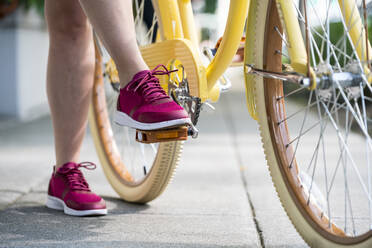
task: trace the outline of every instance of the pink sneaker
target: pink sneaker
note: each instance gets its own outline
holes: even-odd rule
[[[53,173],[49,183],[48,195],[46,205],[49,208],[60,210],[64,210],[65,214],[77,216],[100,215],[105,215],[107,212],[105,201],[100,197],[92,192],[82,173],[79,169],[81,167],[88,169],[95,169],[96,165],[89,162],[85,162],[78,164],[70,162],[65,164],[54,173]]]
[[[184,109],[170,98],[159,84],[159,79],[154,75],[163,75],[168,74],[172,71],[168,71],[164,65],[159,65],[152,70],[147,70],[141,71],[135,75],[131,81],[125,87],[120,90],[115,117],[115,122],[120,125],[142,130],[152,130],[188,124],[191,124],[191,120]],[[164,67],[164,70],[156,70],[160,67]]]

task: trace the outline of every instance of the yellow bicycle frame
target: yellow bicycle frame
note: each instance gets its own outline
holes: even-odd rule
[[[307,56],[306,49],[297,17],[296,12],[294,5],[292,1],[284,0],[277,0],[277,4],[280,16],[284,25],[287,39],[287,41],[290,45],[287,47],[291,61],[291,65],[295,71],[301,73],[305,75],[307,74]]]
[[[365,33],[366,31],[362,23],[362,19],[361,18],[357,7],[354,1],[348,0],[338,0],[347,28],[349,29],[349,34],[351,38],[353,44],[357,52],[358,58],[363,62],[371,60],[372,55],[372,51],[370,43],[366,42],[366,38]],[[372,81],[372,77],[370,74],[370,70],[367,63],[363,64],[364,73],[369,76],[367,76],[368,82],[371,83]],[[367,60],[367,48],[368,50],[368,58]]]
[[[296,12],[293,2],[286,0],[277,0],[277,4],[286,28],[286,34],[290,45],[288,48],[291,61],[291,65],[296,71],[307,75],[307,54],[304,42],[301,36],[299,24],[297,20]],[[353,44],[357,52],[357,55],[360,61],[367,61],[367,48],[368,50],[369,61],[372,56],[372,51],[370,43],[366,41],[365,30],[357,7],[354,0],[338,0],[344,19],[346,25]],[[363,64],[363,68],[366,75],[371,74],[367,64]],[[368,81],[372,82],[372,77],[368,75]]]
[[[191,0],[153,0],[153,4],[162,28],[160,31],[161,40],[168,40],[183,39],[189,41],[192,46],[194,57],[194,62],[198,63],[199,79],[199,96],[204,100],[218,101],[220,91],[217,82],[220,77],[229,66],[236,51],[239,45],[248,11],[250,0],[230,0],[229,19],[227,22],[223,40],[213,60],[206,69],[202,64],[199,55],[199,45],[195,28],[194,19],[191,4]]]
[[[198,95],[202,98],[202,101],[208,100],[217,101],[220,93],[217,81],[229,66],[238,47],[248,13],[250,2],[259,0],[230,0],[229,16],[224,33],[222,42],[214,58],[207,68],[202,65],[199,53],[198,36],[195,27],[193,14],[191,6],[191,0],[152,0],[157,15],[162,28],[160,31],[161,40],[185,40],[189,49],[192,49],[193,61],[197,65],[199,89]],[[284,23],[287,40],[289,44],[288,49],[289,55],[291,59],[291,65],[295,71],[315,78],[315,74],[312,70],[308,73],[306,46],[302,36],[295,8],[292,1],[284,0],[276,0],[283,25]],[[356,48],[359,57],[362,61],[366,56],[366,44],[364,35],[360,36],[360,31],[365,32],[358,12],[351,11],[356,8],[353,0],[338,0],[343,12],[346,23],[350,22],[355,23],[350,31],[350,35]],[[372,49],[368,43],[369,56],[372,57]],[[371,73],[366,65],[364,68],[367,75]],[[313,80],[312,88],[315,88],[315,80]]]
[[[277,0],[277,4],[282,21],[284,25],[288,43],[290,44],[288,47],[289,55],[291,59],[291,66],[296,70],[294,71],[307,75],[308,74],[307,67],[307,53],[304,41],[302,37],[294,5],[292,1],[284,0]],[[365,31],[359,12],[354,0],[338,0],[347,28],[353,44],[357,52],[357,55],[360,61],[367,61],[367,48],[368,50],[369,60],[372,58],[372,51],[370,43],[366,42]],[[371,82],[372,78],[370,75],[370,71],[367,64],[364,64],[363,67],[365,74],[368,75],[368,81]],[[315,88],[316,84],[314,82],[311,88]],[[313,71],[311,71],[313,79],[315,76]]]

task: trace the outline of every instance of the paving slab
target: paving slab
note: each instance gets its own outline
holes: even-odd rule
[[[294,228],[284,211],[277,196],[269,174],[261,142],[257,123],[249,115],[246,103],[242,74],[235,71],[231,76],[233,82],[236,82],[232,91],[221,97],[221,105],[223,109],[224,117],[230,130],[233,144],[236,148],[238,160],[241,167],[242,175],[245,181],[248,194],[254,211],[255,217],[258,227],[261,231],[262,244],[266,247],[308,247]]]
[[[54,160],[53,136],[51,136],[52,130],[50,118],[43,118],[37,121],[22,125],[18,123],[0,129],[0,209],[5,207],[23,195],[29,192],[31,188],[39,184],[41,180],[51,173],[51,165]]]
[[[246,183],[248,192],[259,228],[262,230],[261,235],[265,247],[308,247],[297,233],[288,219],[283,210],[273,187],[268,173],[256,122],[250,118],[245,105],[245,96],[241,85],[234,85],[234,90],[222,97],[221,102],[225,102],[224,106],[225,119],[232,131],[233,143],[237,147],[238,155]],[[308,164],[301,161],[309,162],[315,151],[316,142],[320,137],[321,125],[325,128],[325,134],[321,140],[323,145],[318,154],[321,159],[317,162],[316,181],[314,188],[318,188],[323,194],[324,198],[321,204],[325,212],[328,212],[326,196],[329,191],[330,206],[344,206],[344,199],[340,195],[345,194],[344,179],[343,171],[337,168],[338,161],[343,147],[333,124],[327,118],[323,119],[319,115],[325,115],[314,106],[308,113],[303,127],[307,134],[302,136],[296,156],[302,175],[307,175],[311,179],[311,173],[308,168]],[[333,118],[339,117],[340,131],[347,143],[349,152],[348,158],[354,160],[354,163],[346,163],[348,186],[354,190],[350,194],[352,198],[350,207],[354,212],[354,216],[359,215],[353,221],[348,221],[347,232],[353,230],[351,223],[356,223],[356,233],[364,232],[369,229],[369,215],[368,196],[360,186],[360,180],[354,171],[358,171],[362,178],[362,182],[367,186],[368,178],[368,168],[365,154],[365,137],[354,128],[346,136],[346,131],[342,126],[346,116],[344,111],[340,110]],[[294,140],[300,132],[306,111],[302,111],[292,117],[288,127]],[[303,94],[304,98],[298,98],[292,99],[290,104],[286,104],[287,115],[292,114],[306,105],[308,94]],[[330,216],[341,228],[346,224],[343,208],[335,208]],[[242,75],[235,72],[233,76],[233,82],[242,82]],[[338,175],[332,183],[332,191],[327,184],[327,177],[332,179],[334,175]],[[347,217],[350,220],[350,212]],[[326,158],[322,156],[326,153]]]
[[[256,123],[249,116],[246,107],[242,76],[233,71],[232,80],[234,84],[231,92],[222,96],[213,113],[203,112],[198,127],[201,131],[198,139],[186,142],[180,165],[172,182],[164,193],[157,199],[145,205],[128,204],[122,201],[112,189],[106,180],[100,167],[85,174],[92,188],[106,199],[110,215],[98,218],[81,218],[71,217],[44,207],[48,179],[54,159],[53,139],[50,118],[45,118],[27,125],[0,128],[0,210],[0,247],[197,247],[284,247],[307,247],[294,229],[284,212],[277,197],[268,173]],[[82,147],[81,159],[99,163],[89,131]]]
[[[0,247],[168,247],[307,247],[288,219],[279,201],[269,175],[256,123],[249,115],[246,106],[242,74],[233,69],[229,73],[233,86],[232,91],[222,96],[213,113],[203,112],[198,127],[200,131],[199,139],[186,142],[182,159],[172,183],[159,198],[145,205],[130,204],[121,200],[107,182],[100,166],[94,171],[90,171],[85,174],[93,190],[104,197],[107,202],[109,212],[107,216],[96,218],[80,218],[67,216],[57,211],[48,209],[44,206],[48,180],[54,160],[53,138],[50,117],[40,119],[28,124],[12,124],[0,125]],[[88,131],[81,153],[81,160],[99,163],[90,134]]]
[[[119,199],[106,180],[100,167],[85,174],[92,188],[107,200],[109,215],[97,218],[80,218],[67,216],[57,211],[44,208],[47,184],[53,158],[52,134],[48,117],[23,128],[22,134],[18,134],[18,130],[1,131],[1,152],[0,160],[2,172],[7,173],[6,178],[1,174],[1,187],[5,190],[15,188],[19,194],[14,197],[15,202],[0,212],[0,247],[258,247],[259,243],[256,229],[240,174],[233,147],[229,145],[230,138],[221,114],[216,112],[212,115],[204,115],[199,127],[204,130],[198,139],[186,143],[182,160],[173,181],[163,195],[148,204],[140,205],[126,203]],[[89,132],[82,149],[82,160],[88,160],[99,164]],[[0,191],[0,203],[6,200],[5,191]],[[23,171],[28,157],[31,161]]]

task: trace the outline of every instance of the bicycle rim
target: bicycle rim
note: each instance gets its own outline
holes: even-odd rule
[[[96,50],[96,62],[95,79],[89,121],[96,148],[98,154],[107,179],[118,194],[126,201],[144,203],[152,200],[161,194],[169,182],[178,163],[182,148],[182,142],[170,142],[151,144],[144,144],[135,141],[135,130],[130,128],[118,126],[113,121],[118,95],[118,84],[111,81],[118,81],[117,75],[108,68],[114,66],[107,52],[102,48],[100,51]],[[133,2],[137,37],[137,41],[141,47],[155,41],[156,29],[158,23],[155,15],[145,22],[145,18],[148,17],[145,1],[135,0]]]
[[[254,81],[254,92],[262,140],[271,175],[282,204],[295,227],[307,243],[314,247],[371,247],[370,187],[369,182],[372,178],[369,173],[369,158],[371,150],[369,144],[369,133],[364,131],[364,127],[355,123],[358,117],[368,128],[367,110],[368,106],[366,93],[371,88],[364,81],[359,89],[359,97],[354,100],[357,88],[343,97],[345,90],[337,85],[326,91],[318,89],[311,92],[303,88],[295,87],[277,80],[247,75],[247,79]],[[254,32],[255,37],[247,41],[251,51],[246,51],[246,62],[269,71],[281,71],[284,67],[282,62],[289,63],[290,59],[286,52],[286,46],[289,45],[285,38],[287,30],[280,25],[281,21],[274,1],[253,1],[247,33]],[[346,72],[355,63],[360,64],[364,63],[354,54],[346,30],[341,35],[341,39],[333,39],[334,32],[326,32],[332,29],[323,28],[325,22],[327,26],[338,25],[344,27],[343,20],[330,10],[334,3],[324,1],[325,11],[313,1],[308,1],[307,9],[311,18],[319,19],[310,27],[312,40],[311,49],[312,55],[312,67],[318,74],[320,70],[332,70],[332,72]],[[320,14],[324,12],[329,17],[324,21]],[[297,14],[300,22],[303,18],[299,10]],[[332,40],[325,45],[323,39]],[[328,63],[328,67],[321,63]]]

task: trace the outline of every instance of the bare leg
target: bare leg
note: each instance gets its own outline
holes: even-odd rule
[[[130,0],[80,0],[80,3],[98,35],[104,44],[117,66],[122,87],[128,83],[137,72],[148,69],[139,51],[136,40],[136,36],[133,18],[132,7],[132,1]]]
[[[56,162],[57,169],[66,162],[78,162],[80,149],[86,128],[89,103],[93,80],[94,70],[94,48],[92,40],[92,33],[91,28],[83,11],[78,1],[74,0],[65,0],[61,1],[47,0],[45,4],[46,9],[45,13],[49,31],[50,41],[47,80],[47,91],[53,122],[55,142]]]

